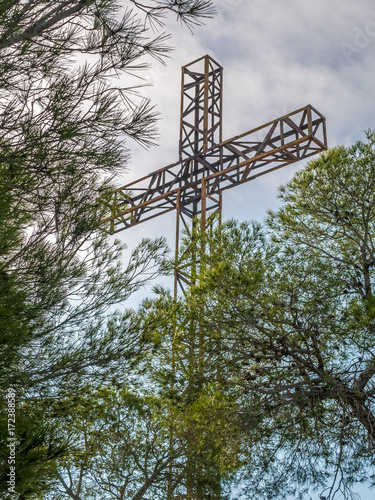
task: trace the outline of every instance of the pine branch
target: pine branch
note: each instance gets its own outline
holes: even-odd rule
[[[57,24],[61,21],[81,11],[86,7],[94,3],[94,0],[80,0],[77,4],[70,8],[61,12],[61,6],[58,7],[46,14],[40,19],[27,28],[23,33],[11,36],[7,39],[0,41],[0,49],[7,48],[18,43],[32,40],[42,34],[43,32]],[[67,0],[66,4],[70,4],[72,2]]]

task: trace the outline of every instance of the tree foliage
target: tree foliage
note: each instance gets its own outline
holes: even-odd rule
[[[144,398],[135,395],[124,387],[120,391],[113,388],[102,388],[94,394],[89,390],[79,398],[70,399],[71,410],[69,414],[69,430],[74,434],[75,442],[67,456],[57,462],[52,486],[45,498],[72,498],[76,500],[95,497],[138,500],[145,497],[160,498],[165,494],[170,461],[180,453],[176,442],[172,454],[168,437],[168,428],[164,423],[166,412],[161,401],[156,398]],[[66,417],[61,418],[62,425],[66,425]]]
[[[211,15],[211,1],[192,0],[184,2],[158,1],[147,5],[134,1],[120,3],[113,0],[60,0],[56,2],[12,0],[0,4],[0,198],[0,317],[1,321],[0,382],[2,392],[13,386],[17,396],[17,485],[20,498],[32,498],[44,491],[57,459],[67,453],[70,445],[70,436],[61,430],[60,422],[49,409],[56,402],[68,401],[71,393],[79,393],[90,383],[92,390],[102,384],[122,383],[142,351],[141,333],[135,329],[132,312],[114,313],[109,307],[125,300],[147,280],[159,273],[166,251],[163,239],[141,242],[126,265],[121,264],[122,244],[110,241],[99,227],[106,211],[105,199],[112,188],[113,176],[126,166],[129,156],[126,144],[128,138],[147,146],[154,142],[156,113],[149,101],[136,96],[137,86],[134,74],[147,68],[152,59],[162,62],[169,53],[168,35],[149,30],[150,23],[162,22],[163,16],[172,10],[182,22],[193,23]],[[4,423],[2,434],[0,477],[3,496],[7,499],[7,430]],[[1,410],[4,418],[6,401],[2,399]]]
[[[288,493],[301,498],[315,487],[328,499],[351,498],[351,487],[358,482],[373,480],[375,367],[373,302],[374,256],[373,236],[374,230],[375,135],[368,132],[368,140],[348,148],[340,147],[334,148],[311,162],[280,190],[282,205],[279,211],[268,214],[269,239],[265,239],[259,226],[229,223],[217,236],[200,293],[206,297],[205,323],[219,331],[224,362],[220,368],[230,386],[240,389],[242,429],[249,440],[249,460],[247,470],[241,477],[245,489],[260,498],[281,498]]]

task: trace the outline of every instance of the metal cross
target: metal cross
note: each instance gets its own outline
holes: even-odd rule
[[[176,256],[179,250],[181,222],[186,229],[199,216],[204,231],[209,211],[221,215],[223,191],[252,180],[260,176],[309,157],[327,149],[325,117],[310,105],[276,119],[259,127],[227,140],[222,141],[222,86],[223,68],[207,55],[182,67],[181,110],[180,127],[179,158],[177,162],[155,171],[144,177],[115,190],[110,201],[111,215],[104,221],[112,234],[134,226],[173,210],[177,211],[176,228]],[[180,269],[175,270],[175,294],[178,287],[190,282],[189,273]]]

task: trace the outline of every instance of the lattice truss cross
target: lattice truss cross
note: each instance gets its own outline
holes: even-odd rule
[[[327,149],[325,117],[310,105],[276,119],[259,127],[227,140],[222,141],[222,88],[223,68],[208,55],[182,67],[181,108],[179,154],[179,160],[148,175],[115,190],[110,201],[111,214],[104,222],[109,233],[115,233],[134,226],[173,210],[177,211],[176,226],[176,254],[179,249],[179,234],[182,227],[189,228],[199,215],[203,231],[209,212],[222,214],[222,191],[252,180],[260,176],[309,157]],[[191,282],[189,276],[181,270],[176,270],[175,281],[175,292],[178,284],[183,288],[183,284]]]

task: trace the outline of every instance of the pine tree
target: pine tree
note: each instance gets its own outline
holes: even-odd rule
[[[1,364],[0,382],[3,394],[11,385],[16,390],[18,439],[17,456],[17,482],[19,498],[28,498],[41,493],[47,486],[45,468],[52,469],[57,458],[67,451],[66,434],[59,431],[59,423],[48,412],[48,402],[67,399],[70,393],[79,393],[89,382],[93,388],[104,382],[121,384],[143,348],[139,333],[132,324],[132,312],[110,314],[109,307],[125,300],[144,283],[146,270],[149,278],[157,274],[165,254],[164,240],[140,242],[127,265],[121,266],[121,243],[109,241],[99,225],[107,209],[105,200],[113,185],[113,176],[127,165],[129,155],[125,140],[133,139],[148,147],[154,140],[156,114],[150,102],[135,97],[136,86],[130,75],[146,67],[150,59],[163,61],[170,51],[167,34],[149,34],[148,25],[162,24],[164,15],[171,11],[188,24],[199,22],[212,13],[211,1],[150,2],[149,6],[131,0],[121,5],[114,0],[61,0],[56,2],[12,0],[0,4],[0,125],[2,132],[0,143],[0,310],[1,332],[0,360]],[[2,491],[6,499],[7,449],[7,427],[3,425],[0,475]],[[6,415],[4,397],[1,403],[2,417]]]

